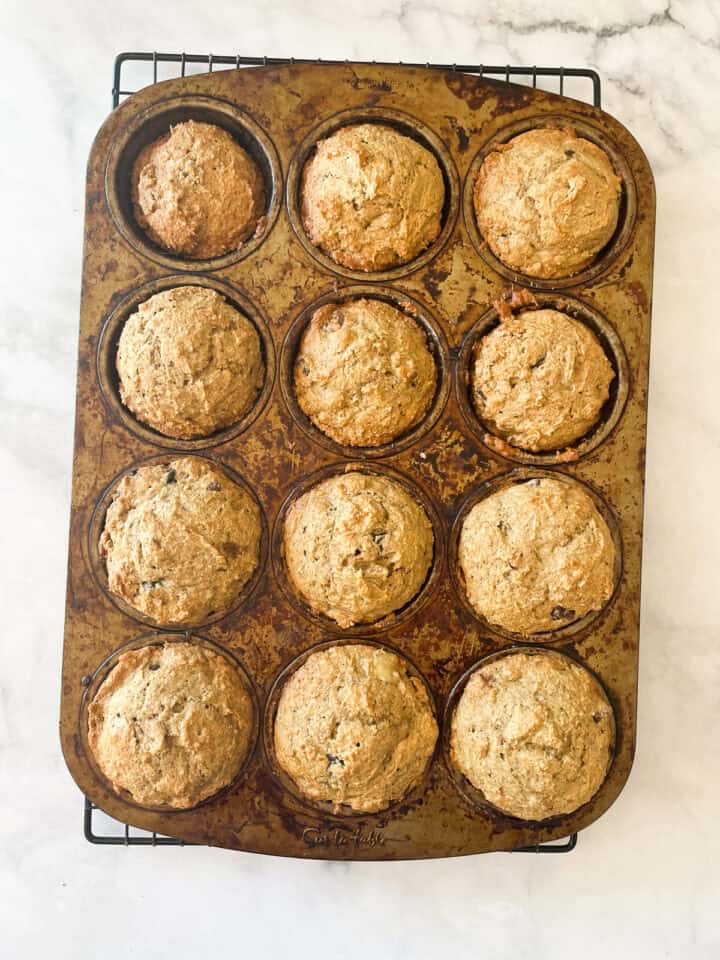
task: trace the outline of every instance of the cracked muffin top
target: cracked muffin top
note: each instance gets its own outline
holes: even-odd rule
[[[401,798],[422,779],[434,751],[438,729],[426,688],[405,660],[390,651],[369,645],[350,644],[335,646],[314,652],[288,679],[281,692],[274,725],[274,742],[277,761],[307,799],[332,803],[338,813],[344,805],[361,812],[380,811]]]
[[[301,212],[304,227],[311,241],[341,266],[363,271],[378,271],[401,265],[415,258],[435,240],[441,231],[445,190],[443,176],[435,156],[414,140],[385,125],[367,123],[343,127],[317,143],[315,151],[303,169],[301,192]]]
[[[107,512],[98,550],[105,561],[109,590],[143,615],[162,625],[194,625],[231,608],[258,565],[261,531],[260,510],[250,494],[204,458],[185,457],[163,464],[142,466],[119,482]]]
[[[166,436],[183,439],[205,437],[241,419],[253,404],[261,388],[265,373],[259,336],[253,324],[213,289],[194,286],[182,286],[156,294],[141,304],[125,323],[119,340],[116,359],[121,400],[139,420]]]
[[[437,372],[434,359],[429,349],[425,332],[411,317],[384,301],[373,299],[357,299],[318,308],[303,334],[294,369],[294,386],[299,405],[312,422],[324,433],[342,445],[377,446],[390,442],[416,425],[428,410],[435,394]]]
[[[511,653],[479,666],[468,679],[453,715],[451,727],[451,761],[484,796],[486,800],[508,815],[528,820],[540,820],[573,812],[591,799],[605,780],[614,751],[615,729],[613,710],[601,686],[587,670],[563,655],[545,651],[533,653]]]
[[[171,127],[169,132],[144,148],[135,161],[132,173],[132,199],[136,221],[153,242],[166,251],[196,259],[216,258],[241,247],[258,229],[265,205],[265,193],[262,175],[255,161],[226,130],[215,125],[188,120]]]
[[[398,483],[385,477],[357,472],[348,472],[320,482],[291,505],[284,523],[284,554],[290,580],[295,589],[314,611],[329,617],[344,628],[360,623],[372,623],[408,604],[421,589],[432,563],[434,539],[432,525],[423,507]]]
[[[541,478],[512,484],[484,498],[474,505],[464,520],[459,542],[458,559],[464,579],[467,596],[473,608],[490,623],[509,631],[526,635],[556,630],[602,608],[613,594],[616,551],[610,530],[589,494],[576,483],[548,478]]]
[[[138,804],[146,806],[169,806],[179,809],[191,808],[233,781],[248,754],[254,723],[254,705],[237,670],[222,656],[202,646],[188,642],[170,642],[163,645],[154,644],[122,654],[88,706],[88,742],[97,765],[116,791],[127,791]]]
[[[555,309],[523,310],[505,319],[476,343],[471,370],[472,399],[478,415],[493,433],[517,447],[534,452],[559,449],[583,437],[596,422],[609,394],[609,387],[614,377],[613,369],[596,337],[584,324]]]
[[[605,151],[587,139],[577,136],[572,129],[541,128],[528,131],[495,148],[482,163],[474,188],[474,204],[478,227],[494,254],[506,265],[526,275],[541,278],[566,277],[577,273],[589,265],[600,250],[610,241],[618,222],[621,194],[621,181]]]

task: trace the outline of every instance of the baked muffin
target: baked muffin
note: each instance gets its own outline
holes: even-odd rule
[[[479,229],[495,255],[508,266],[521,273],[538,278],[553,278],[570,276],[584,269],[610,240],[617,226],[621,195],[621,181],[606,153],[591,141],[576,135],[572,129],[541,128],[528,131],[497,147],[484,160],[474,187],[474,205]]]
[[[464,521],[459,542],[459,560],[469,601],[475,610],[490,623],[509,631],[526,635],[555,630],[602,608],[612,595],[614,587],[615,545],[609,529],[591,497],[580,486],[568,481],[545,478],[511,484],[474,504]]]
[[[301,213],[305,230],[312,243],[319,247],[338,264],[359,271],[378,271],[404,264],[415,258],[437,238],[441,230],[445,191],[442,173],[433,154],[414,140],[385,125],[366,123],[343,127],[317,144],[315,151],[304,167],[301,188]]]
[[[303,335],[294,368],[294,386],[299,406],[319,429],[338,443],[361,446],[378,446],[390,442],[416,425],[430,408],[435,392],[438,372],[424,330],[408,315],[381,300],[357,299],[320,307],[314,314]]]
[[[432,525],[423,507],[398,483],[385,477],[357,472],[348,472],[320,482],[292,504],[286,516],[284,528],[284,554],[291,584],[313,610],[327,616],[344,628],[360,623],[374,622],[399,609],[412,600],[422,587],[432,562],[434,539]]]
[[[251,745],[254,717],[253,702],[238,673],[223,656],[192,642],[169,642],[162,645],[155,644],[123,653],[102,684],[88,708],[88,743],[98,767],[117,791],[127,791],[136,803],[146,806],[169,806],[180,809],[193,807],[231,782],[238,773]]]
[[[105,559],[109,589],[138,612],[161,625],[194,625],[231,608],[258,565],[262,521],[258,506],[249,494],[205,459],[186,457],[165,464],[142,466],[119,482],[109,507],[99,545],[100,555]]]
[[[214,258],[237,249],[257,231],[265,206],[265,193],[262,175],[256,163],[232,136],[222,127],[190,120],[173,126],[169,132],[144,148],[134,162],[132,174],[132,199],[136,221],[153,242],[166,251],[195,259]]]
[[[490,803],[508,815],[528,820],[541,820],[573,812],[594,797],[606,777],[614,751],[615,727],[613,710],[600,686],[588,671],[563,655],[547,651],[512,653],[480,665],[468,680],[453,715],[451,727],[451,761]]]
[[[207,436],[241,419],[253,405],[263,382],[265,371],[259,336],[253,324],[213,289],[195,286],[183,286],[157,293],[141,304],[126,321],[119,340],[116,362],[121,400],[139,420],[166,436],[183,439]]]
[[[535,452],[559,449],[581,438],[594,426],[609,395],[609,386],[614,377],[613,369],[596,337],[584,324],[555,309],[523,310],[505,319],[477,343],[472,361],[471,390],[475,409],[490,431],[516,447]]]
[[[274,727],[274,743],[277,762],[309,800],[330,802],[339,813],[343,805],[359,812],[378,812],[401,798],[422,779],[434,752],[438,729],[426,688],[400,656],[368,644],[338,645],[315,652],[291,676],[281,691]]]

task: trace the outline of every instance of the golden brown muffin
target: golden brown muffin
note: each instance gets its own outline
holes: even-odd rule
[[[106,516],[99,549],[106,562],[109,589],[137,611],[162,625],[177,624],[194,625],[231,608],[258,565],[262,518],[253,497],[205,459],[187,457],[159,465],[142,466],[119,482]]]
[[[348,472],[320,482],[292,504],[286,517],[284,531],[284,553],[291,583],[312,609],[332,619],[344,628],[360,623],[374,622],[404,606],[418,593],[426,578],[432,561],[434,538],[431,522],[422,506],[398,483],[385,477],[356,472]]]
[[[611,596],[614,588],[615,546],[609,529],[591,497],[578,485],[567,481],[545,478],[515,483],[479,501],[470,511],[464,521],[459,544],[459,561],[468,598],[474,609],[490,623],[510,631],[527,635],[555,630],[602,608]]]
[[[169,132],[143,149],[134,163],[132,175],[132,199],[136,220],[152,241],[165,250],[196,259],[217,257],[239,248],[257,230],[265,205],[265,193],[262,175],[256,163],[232,136],[221,127],[189,120],[173,126]]]
[[[166,436],[185,439],[207,436],[241,419],[254,403],[263,382],[265,370],[258,333],[252,323],[232,306],[215,290],[196,286],[183,286],[157,293],[141,304],[125,323],[119,340],[116,361],[121,399],[138,419]]]
[[[363,271],[378,271],[406,263],[416,257],[436,239],[440,232],[445,191],[442,173],[433,154],[414,140],[385,125],[367,123],[343,127],[317,144],[315,152],[302,171],[301,210],[304,227],[311,241],[341,266]]]
[[[479,340],[474,353],[471,374],[472,395],[476,411],[492,432],[515,446],[535,452],[558,449],[583,437],[595,423],[607,398],[614,371],[597,339],[584,324],[555,309],[524,310],[505,319],[493,330]]]
[[[578,136],[570,129],[541,128],[528,131],[497,147],[484,159],[474,189],[474,204],[479,230],[497,257],[508,266],[526,275],[542,278],[568,277],[584,269],[610,240],[618,222],[622,183],[605,152],[591,141]]]
[[[300,407],[319,429],[338,443],[362,446],[377,446],[390,442],[416,425],[430,407],[436,388],[437,372],[424,330],[408,315],[379,299],[358,299],[319,307],[303,334],[294,369],[294,387]]]
[[[614,750],[615,728],[613,710],[599,684],[587,670],[560,654],[545,651],[534,653],[512,653],[479,666],[467,682],[453,715],[451,730],[451,757],[454,764],[491,804],[507,814],[527,820],[540,820],[573,812],[593,797],[606,777]]]
[[[282,689],[274,725],[274,742],[277,761],[307,799],[332,803],[338,813],[344,805],[360,812],[378,812],[401,798],[423,777],[434,751],[438,730],[426,688],[402,658],[388,651],[367,644],[338,645],[315,652],[293,674]]]
[[[253,702],[236,669],[222,656],[202,646],[188,642],[170,642],[163,645],[154,644],[122,654],[88,707],[88,742],[97,765],[116,791],[128,791],[136,803],[146,806],[169,806],[180,809],[193,807],[231,782],[240,770],[250,746],[254,720]]]

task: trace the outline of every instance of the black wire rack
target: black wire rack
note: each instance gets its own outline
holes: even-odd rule
[[[246,67],[291,64],[343,64],[351,61],[337,60],[266,57],[224,56],[201,54],[145,52],[123,52],[116,57],[113,74],[112,101],[113,109],[118,107],[123,99],[143,88],[165,79],[185,77],[190,72],[211,72],[217,67],[242,69]],[[511,82],[518,81],[537,89],[539,83],[556,82],[559,95],[568,95],[567,80],[582,81],[582,91],[577,84],[573,84],[573,94],[581,94],[574,97],[601,107],[601,81],[596,71],[586,68],[526,66],[498,66],[422,63],[405,63],[400,65],[459,72]],[[83,816],[83,833],[88,842],[101,845],[146,846],[194,846],[189,842],[141,830],[115,820],[104,813],[85,797]],[[521,847],[512,852],[547,854],[568,853],[576,848],[578,834],[573,834],[564,840]],[[391,67],[398,64],[388,61],[363,61]],[[128,67],[133,67],[133,78],[128,78]]]

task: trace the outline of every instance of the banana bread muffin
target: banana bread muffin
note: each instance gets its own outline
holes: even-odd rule
[[[404,264],[416,257],[436,239],[441,230],[445,188],[441,170],[433,154],[414,140],[385,125],[367,123],[343,127],[317,144],[315,152],[302,170],[301,211],[304,227],[312,243],[319,247],[338,264],[355,270],[378,271]]]
[[[173,126],[169,132],[143,149],[134,163],[132,175],[132,199],[136,221],[153,242],[165,250],[191,258],[202,259],[217,257],[237,249],[256,232],[264,211],[265,197],[263,178],[255,161],[226,130],[214,125],[189,120]]]
[[[464,521],[459,542],[459,561],[468,598],[474,609],[490,623],[510,631],[526,635],[555,630],[602,608],[612,595],[614,587],[615,545],[609,529],[591,497],[580,486],[568,481],[545,478],[512,484],[481,500],[472,507]]]
[[[471,392],[476,411],[491,432],[517,447],[534,452],[558,449],[583,437],[597,421],[600,412],[609,395],[609,386],[614,377],[613,369],[596,337],[584,324],[555,309],[523,310],[505,319],[476,344],[471,371]]]
[[[484,160],[474,187],[474,203],[478,227],[491,249],[502,262],[521,273],[538,278],[552,278],[570,276],[584,269],[610,240],[617,226],[621,194],[621,181],[606,153],[591,141],[576,135],[572,129],[541,128],[528,131],[497,147]]]
[[[127,791],[136,803],[146,806],[169,806],[179,809],[193,807],[231,782],[240,770],[250,746],[254,720],[253,702],[238,673],[223,656],[192,642],[169,642],[162,645],[155,644],[123,653],[102,684],[88,708],[88,743],[98,767],[117,791]]]
[[[205,459],[186,457],[165,464],[142,466],[119,482],[108,510],[98,549],[106,564],[109,589],[137,611],[160,625],[181,624],[194,625],[231,608],[258,565],[261,530],[260,510],[250,495]]]
[[[259,336],[253,324],[213,289],[195,286],[183,286],[157,293],[141,304],[126,321],[119,340],[116,361],[121,399],[139,420],[166,436],[183,439],[207,436],[241,419],[254,403],[263,382],[265,371]]]
[[[303,334],[294,369],[294,385],[299,406],[319,429],[338,443],[361,446],[378,446],[389,442],[417,425],[432,403],[437,381],[436,364],[428,347],[426,333],[412,318],[389,304],[377,299],[358,299],[318,308]]]
[[[479,666],[468,680],[453,715],[451,729],[451,758],[454,764],[487,801],[508,815],[528,820],[541,820],[573,812],[594,797],[606,777],[614,751],[615,727],[613,711],[602,688],[587,670],[563,655],[546,651],[511,653]]]
[[[398,483],[385,477],[357,472],[348,472],[320,482],[291,505],[284,525],[284,554],[291,583],[312,609],[332,619],[344,628],[360,623],[372,623],[399,609],[412,600],[422,587],[432,562],[434,539],[432,525],[423,507]]]
[[[438,729],[426,689],[403,659],[391,652],[368,644],[338,645],[315,652],[291,676],[282,690],[274,724],[274,744],[277,761],[307,799],[332,803],[338,813],[344,805],[358,812],[378,812],[401,798],[422,779],[434,752]]]

